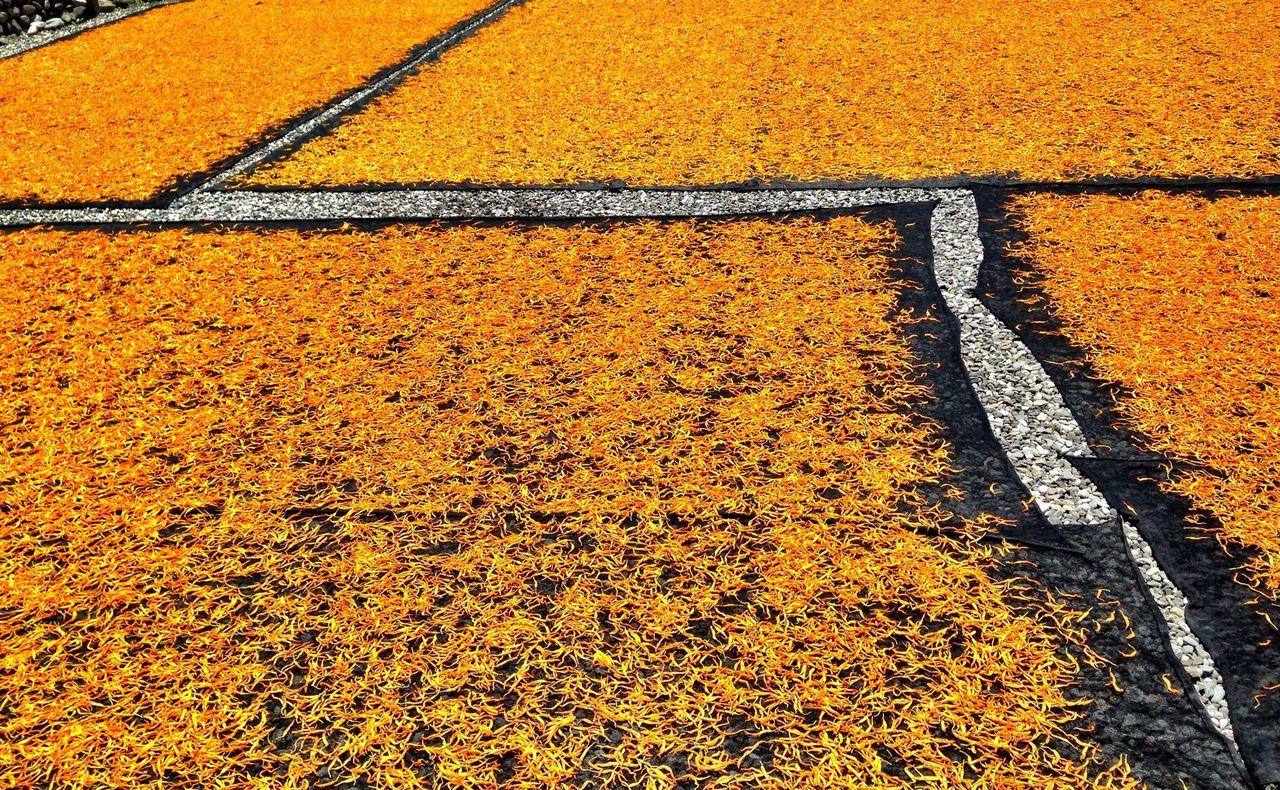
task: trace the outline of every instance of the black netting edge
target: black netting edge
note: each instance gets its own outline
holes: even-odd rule
[[[1214,519],[1182,497],[1163,490],[1160,485],[1180,464],[1146,450],[1143,437],[1126,427],[1116,405],[1125,390],[1097,377],[1083,350],[1068,341],[1059,321],[1049,311],[1042,278],[1027,262],[1007,253],[1008,246],[1027,238],[1014,225],[1006,209],[1008,193],[976,191],[984,255],[976,296],[1027,345],[1047,372],[1083,430],[1088,444],[1098,457],[1067,459],[1100,488],[1110,504],[1132,521],[1151,547],[1158,564],[1188,599],[1187,620],[1194,633],[1203,642],[1221,671],[1235,736],[1252,780],[1261,785],[1280,782],[1280,693],[1272,693],[1259,702],[1254,697],[1280,682],[1280,634],[1258,614],[1264,611],[1280,624],[1280,608],[1257,600],[1253,592],[1236,580],[1239,562],[1231,559],[1212,535]]]
[[[1236,564],[1220,547],[1213,535],[1194,525],[1206,522],[1205,514],[1194,511],[1185,499],[1167,494],[1161,486],[1172,472],[1171,465],[1157,462],[1131,462],[1092,458],[1071,458],[1071,462],[1103,491],[1111,505],[1134,521],[1162,567],[1188,597],[1187,624],[1202,641],[1221,672],[1234,731],[1253,778],[1262,785],[1280,781],[1280,693],[1272,693],[1254,702],[1263,687],[1280,685],[1280,635],[1259,615],[1260,607],[1249,605],[1254,596],[1236,580]],[[1275,607],[1268,607],[1275,618]]]

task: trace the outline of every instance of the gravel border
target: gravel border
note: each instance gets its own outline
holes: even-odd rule
[[[973,384],[987,412],[994,431],[1022,479],[1051,524],[1107,524],[1117,516],[1098,489],[1063,457],[1069,455],[1092,456],[1081,430],[1051,380],[1027,347],[973,296],[984,251],[978,235],[978,209],[971,192],[946,191],[934,213],[932,227],[936,275],[947,302],[962,324],[962,354]]]
[[[612,191],[499,189],[491,190],[432,190],[311,192],[197,191],[165,208],[12,209],[0,212],[0,226],[116,223],[314,221],[354,219],[495,218],[520,217],[600,217],[706,215],[852,207],[938,200],[939,190],[902,189],[761,191]]]
[[[1192,632],[1185,618],[1187,599],[1168,577],[1155,560],[1152,550],[1130,519],[1122,518],[1121,525],[1126,542],[1155,602],[1165,620],[1170,646],[1193,681],[1198,695],[1214,727],[1228,739],[1238,752],[1221,675],[1201,640]]]
[[[294,192],[212,191],[227,177],[248,167],[317,125],[340,115],[357,94],[226,171],[198,190],[161,209],[20,209],[0,212],[0,226],[124,223],[247,223],[363,219],[690,216],[837,208],[936,201],[931,224],[936,279],[949,307],[960,322],[962,359],[996,436],[1044,515],[1071,537],[1070,525],[1110,523],[1119,518],[1094,485],[1064,459],[1066,455],[1092,456],[1080,428],[1050,378],[1028,349],[973,294],[984,249],[978,234],[978,209],[972,192],[964,189],[827,189],[747,191],[545,190],[521,189]],[[1120,519],[1127,543],[1167,626],[1171,648],[1192,678],[1212,724],[1234,744],[1221,676],[1185,620],[1186,599],[1155,562],[1149,547],[1130,522]]]
[[[43,30],[33,34],[20,36],[0,46],[0,59],[9,58],[101,26],[153,9],[186,1],[187,0],[154,0],[99,14],[91,19],[70,23],[53,30]]]

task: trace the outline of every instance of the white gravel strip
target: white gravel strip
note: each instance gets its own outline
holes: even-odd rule
[[[37,33],[16,37],[0,46],[0,59],[8,58],[41,47],[84,31],[115,22],[130,16],[163,6],[175,4],[187,0],[158,0],[154,2],[138,3],[128,7],[101,13],[91,19],[69,23],[52,30],[42,30]]]
[[[492,217],[603,217],[707,215],[851,207],[938,200],[931,226],[936,276],[946,302],[961,324],[961,355],[996,436],[1045,515],[1056,525],[1099,524],[1118,518],[1095,487],[1062,457],[1066,455],[1092,456],[1081,431],[1049,377],[1030,352],[973,294],[983,253],[978,233],[978,213],[972,193],[962,189],[613,191],[508,189],[504,190],[429,190],[318,192],[195,191],[166,209],[13,210],[0,212],[0,225],[126,222],[234,222]],[[1221,678],[1204,648],[1185,622],[1186,600],[1155,563],[1149,547],[1129,522],[1121,520],[1128,545],[1168,626],[1173,648],[1191,677],[1215,727],[1233,740]]]
[[[1096,487],[1065,459],[1065,455],[1092,456],[1082,432],[1053,383],[1027,347],[973,295],[984,250],[978,235],[978,210],[971,192],[948,190],[934,212],[932,226],[936,278],[948,304],[961,323],[961,351],[978,396],[987,411],[993,430],[1023,481],[1050,522],[1057,524],[1101,524],[1110,522],[1117,516]]]
[[[1129,520],[1120,519],[1126,541],[1154,599],[1161,611],[1167,624],[1170,644],[1195,684],[1198,695],[1215,727],[1234,744],[1234,733],[1229,717],[1222,677],[1201,641],[1192,633],[1185,619],[1187,599],[1158,565],[1149,546]]]
[[[993,429],[1020,476],[1049,520],[1057,524],[1100,524],[1119,518],[1095,486],[1064,459],[1064,455],[1093,456],[1081,429],[1046,372],[1025,345],[973,295],[983,254],[976,203],[971,192],[960,190],[940,191],[940,202],[933,214],[932,229],[936,276],[947,303],[961,323],[962,356],[979,397],[987,411]],[[1234,744],[1222,678],[1204,646],[1188,626],[1185,615],[1187,600],[1157,564],[1150,547],[1128,520],[1120,519],[1125,539],[1148,588],[1167,625],[1171,647],[1192,679],[1213,725]]]
[[[0,226],[45,224],[124,222],[236,222],[495,217],[595,217],[705,215],[849,207],[935,200],[937,191],[912,189],[757,191],[710,190],[706,191],[493,189],[489,190],[431,190],[295,192],[198,191],[164,209],[19,209],[0,211]]]

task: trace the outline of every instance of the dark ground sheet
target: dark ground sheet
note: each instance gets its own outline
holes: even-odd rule
[[[1160,485],[1178,464],[1144,449],[1142,437],[1134,435],[1122,422],[1116,403],[1125,396],[1123,389],[1096,376],[1083,351],[1067,340],[1042,288],[1043,277],[1028,262],[1008,253],[1009,245],[1025,239],[1006,209],[1008,190],[976,190],[984,255],[976,296],[1028,346],[1055,383],[1097,457],[1071,459],[1072,463],[1098,486],[1112,506],[1134,522],[1163,570],[1188,598],[1187,623],[1207,647],[1222,675],[1235,736],[1252,780],[1263,785],[1280,782],[1280,693],[1261,696],[1265,687],[1280,684],[1280,641],[1276,632],[1259,613],[1253,593],[1235,581],[1236,563],[1210,534],[1214,520],[1183,497],[1163,491]],[[1273,621],[1280,622],[1274,607],[1268,608]]]

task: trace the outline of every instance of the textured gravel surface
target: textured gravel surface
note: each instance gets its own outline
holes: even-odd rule
[[[964,191],[946,191],[934,213],[932,228],[936,276],[949,306],[961,323],[962,356],[994,430],[1018,473],[1048,519],[1055,524],[1096,524],[1108,522],[1116,516],[1096,487],[1063,458],[1067,455],[1091,455],[1082,432],[1047,374],[1024,345],[972,295],[984,251],[978,236],[978,211],[971,194]]]
[[[0,226],[71,223],[138,222],[239,222],[458,217],[603,217],[724,214],[849,207],[938,200],[931,222],[936,275],[947,304],[960,321],[962,355],[977,394],[986,409],[993,430],[1040,509],[1070,537],[1072,524],[1102,524],[1118,518],[1097,489],[1063,458],[1067,455],[1091,455],[1080,429],[1051,380],[1027,348],[972,295],[983,254],[973,193],[962,189],[862,189],[646,191],[546,190],[539,189],[292,192],[214,191],[197,190],[164,209],[18,210],[0,212]],[[1172,647],[1191,677],[1215,727],[1232,738],[1221,678],[1200,641],[1191,632],[1185,620],[1186,599],[1157,566],[1148,547],[1131,524],[1121,520],[1128,545],[1167,624]],[[249,166],[266,151],[246,159],[207,186],[216,187],[226,175]]]
[[[1191,631],[1185,619],[1187,599],[1171,581],[1155,561],[1151,549],[1131,522],[1122,519],[1121,523],[1126,541],[1137,565],[1147,584],[1150,593],[1160,609],[1168,628],[1170,644],[1188,673],[1195,683],[1197,692],[1215,727],[1234,742],[1234,734],[1229,718],[1222,678],[1202,643]]]
[[[519,189],[439,190],[301,192],[195,191],[165,209],[26,209],[0,211],[0,226],[63,223],[141,222],[237,222],[279,220],[319,220],[456,217],[580,217],[701,215],[849,207],[935,200],[937,191],[910,189],[758,191],[673,191],[639,190],[613,191]]]

